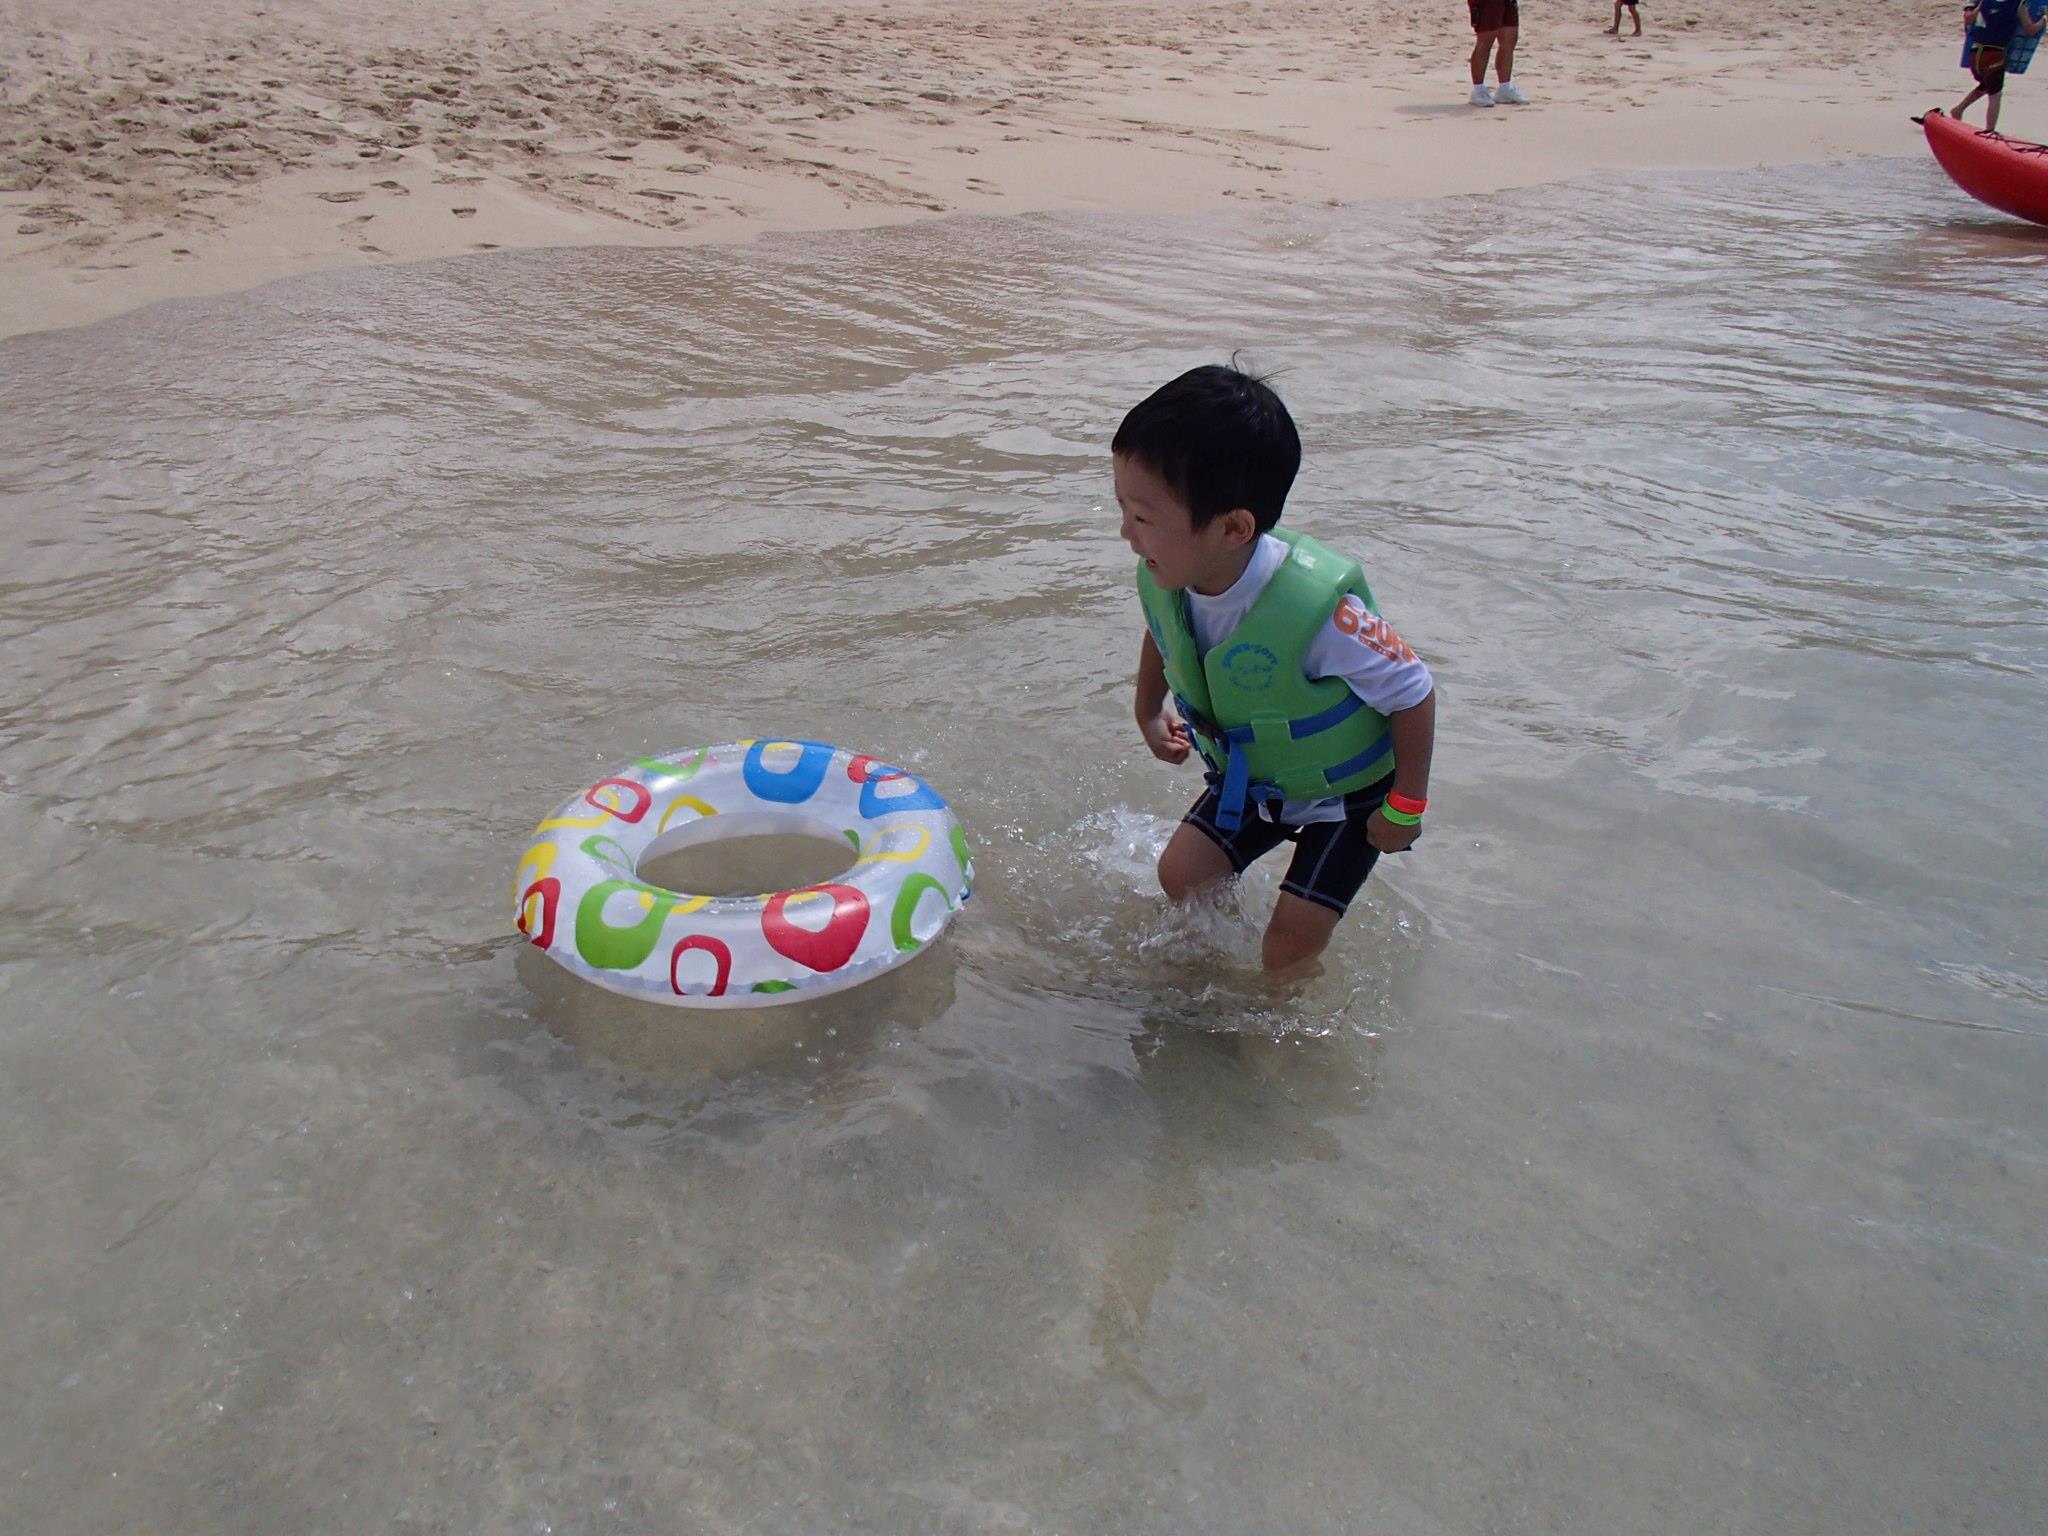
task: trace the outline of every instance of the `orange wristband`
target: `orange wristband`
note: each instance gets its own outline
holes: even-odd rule
[[[1420,816],[1426,811],[1427,799],[1410,797],[1397,792],[1390,792],[1385,798],[1385,804],[1393,810],[1412,816]]]

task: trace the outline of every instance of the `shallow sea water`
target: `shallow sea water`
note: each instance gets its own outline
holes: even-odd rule
[[[2048,698],[2048,236],[1980,214],[1917,161],[1591,183],[1479,199],[1187,220],[973,220],[706,252],[547,252],[334,275],[0,344],[0,1169],[0,1525],[10,1532],[1366,1533],[2034,1531],[2048,1503],[2048,925]],[[1164,377],[1237,348],[1279,376],[1308,448],[1288,521],[1363,558],[1383,607],[1441,680],[1430,835],[1375,876],[1315,981],[1276,990],[1251,967],[1272,877],[1211,911],[1167,912],[1149,866],[1197,782],[1148,758],[1127,713],[1139,628],[1103,448],[1122,410]],[[576,787],[642,752],[752,734],[814,736],[895,758],[949,795],[977,844],[978,894],[942,945],[871,987],[750,1018],[653,1009],[575,985],[510,933],[510,870],[532,822]]]

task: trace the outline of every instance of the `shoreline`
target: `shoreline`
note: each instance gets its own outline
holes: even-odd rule
[[[1645,38],[1603,36],[1610,0],[1575,0],[1524,38],[1515,74],[1534,104],[1481,110],[1463,103],[1466,33],[1433,16],[1425,27],[1387,0],[1355,0],[1302,16],[1240,3],[1166,7],[867,4],[857,14],[774,0],[739,10],[685,3],[641,15],[637,0],[587,0],[546,10],[549,27],[518,30],[502,7],[417,17],[384,0],[319,30],[321,0],[296,8],[286,30],[251,0],[219,0],[164,20],[107,0],[47,18],[0,0],[11,40],[0,81],[0,337],[86,325],[162,299],[218,295],[317,271],[509,249],[743,243],[763,234],[874,227],[949,215],[1091,211],[1170,215],[1261,204],[1333,204],[1494,191],[1613,170],[1734,168],[1916,153],[1909,113],[1958,94],[1948,0],[1911,0],[1848,70],[1786,65],[1797,26],[1761,0],[1645,4]],[[2045,115],[2016,91],[2005,111],[2019,133]]]

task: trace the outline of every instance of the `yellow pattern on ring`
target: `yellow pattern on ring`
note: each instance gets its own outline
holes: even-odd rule
[[[535,836],[559,828],[587,828],[604,826],[613,820],[620,807],[616,805],[609,805],[597,798],[598,790],[608,791],[613,801],[619,797],[619,791],[609,785],[601,785],[586,795],[588,802],[601,807],[598,815],[590,817],[573,816],[555,817],[542,821],[535,829]]]
[[[696,812],[702,817],[710,817],[717,814],[715,809],[699,797],[688,795],[680,795],[664,810],[657,824],[657,833],[665,831],[670,818],[679,807],[686,807]]]
[[[670,908],[671,914],[687,914],[701,909],[709,904],[712,898],[708,896],[685,896],[675,895]],[[659,898],[652,890],[634,892],[644,912],[651,912]]]
[[[605,811],[594,816],[584,817],[554,817],[542,821],[533,831],[536,836],[561,828],[591,828],[604,826],[616,819]]]
[[[930,829],[922,824],[914,824],[909,830],[916,832],[917,842],[908,851],[892,852],[873,851],[888,837],[902,828],[888,828],[878,832],[863,846],[857,863],[882,862],[914,862],[923,856],[929,847],[931,839]]]
[[[533,845],[527,849],[515,871],[514,888],[515,901],[535,881],[545,878],[551,869],[558,852],[557,844],[546,842]],[[530,867],[533,872],[529,879],[527,872]]]

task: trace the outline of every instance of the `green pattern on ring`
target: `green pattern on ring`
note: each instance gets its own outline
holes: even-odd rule
[[[637,968],[653,951],[676,900],[674,895],[636,881],[615,879],[596,883],[585,893],[577,908],[574,940],[579,956],[593,968],[621,970]],[[602,912],[610,896],[628,890],[652,901],[641,921],[624,927],[607,923]]]
[[[921,871],[913,873],[906,878],[898,892],[891,919],[892,937],[898,951],[909,951],[920,947],[921,941],[912,934],[911,923],[918,902],[926,891],[937,891],[951,910],[952,902],[942,883],[932,876]]]
[[[699,771],[707,757],[710,747],[700,747],[690,763],[686,766],[668,762],[655,758],[644,758],[635,760],[632,766],[644,772],[681,781],[689,780]]]
[[[754,983],[751,989],[754,993],[777,993],[795,990],[794,984],[787,981],[777,980],[766,980]]]
[[[584,839],[580,846],[582,852],[595,861],[611,868],[622,878],[630,879],[636,872],[635,862],[616,839],[601,833],[596,833]],[[608,845],[609,852],[599,845]]]
[[[950,833],[952,850],[959,864],[963,879],[971,879],[972,865],[970,850],[962,829],[956,822]]]

